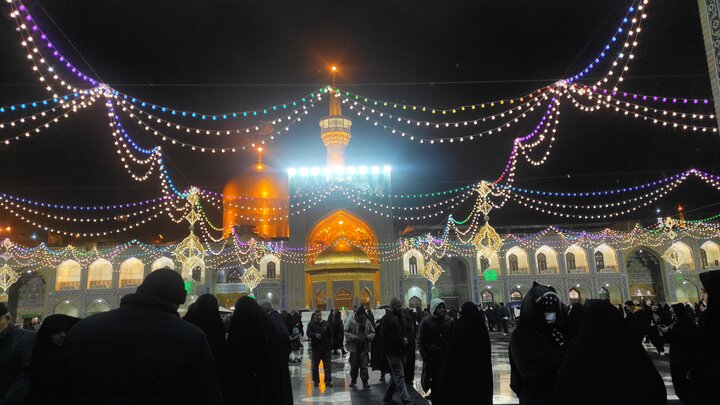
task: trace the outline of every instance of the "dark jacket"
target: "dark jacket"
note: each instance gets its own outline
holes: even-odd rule
[[[444,361],[447,356],[452,338],[454,326],[454,321],[450,316],[446,315],[442,318],[428,316],[423,319],[420,324],[417,341],[423,361],[434,363],[440,363]]]
[[[406,323],[406,319],[402,313],[394,314],[392,312],[382,318],[382,340],[383,354],[386,356],[403,356],[406,343],[405,342],[405,338],[409,344],[409,341],[413,338],[411,330]]]
[[[389,373],[389,366],[385,357],[383,345],[383,335],[382,326],[386,317],[391,315],[385,315],[376,322],[375,327],[376,334],[371,346],[371,354],[370,367],[374,370],[379,370],[383,373]]]
[[[333,334],[332,343],[332,350],[338,350],[343,349],[344,335],[344,324],[342,319],[342,315],[340,311],[335,311],[333,315],[333,319],[331,325],[332,330]]]
[[[195,326],[180,319],[172,303],[151,295],[131,294],[122,298],[120,308],[92,316],[76,324],[66,338],[60,372],[65,390],[61,393],[66,404],[174,404],[222,404],[222,396],[210,348],[202,331]]]
[[[345,339],[345,344],[348,352],[354,353],[358,352],[362,352],[366,353],[369,352],[371,342],[375,335],[375,330],[373,324],[367,318],[361,325],[354,316],[348,323],[344,331]]]
[[[332,349],[332,332],[330,326],[327,321],[322,321],[318,323],[312,320],[308,323],[307,334],[311,341],[311,349],[320,353],[324,353]],[[316,338],[315,334],[320,334],[322,338]]]
[[[5,405],[23,404],[30,386],[30,365],[33,346],[35,337],[35,333],[17,328],[11,324],[0,335],[0,404]]]

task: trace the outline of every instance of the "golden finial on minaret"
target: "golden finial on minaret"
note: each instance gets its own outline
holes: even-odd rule
[[[327,149],[327,166],[344,166],[345,148],[348,144],[351,137],[350,132],[352,122],[348,119],[342,116],[341,102],[340,97],[335,88],[336,77],[338,70],[337,66],[332,65],[330,69],[332,76],[332,86],[329,93],[329,115],[320,121],[321,133],[321,137]]]

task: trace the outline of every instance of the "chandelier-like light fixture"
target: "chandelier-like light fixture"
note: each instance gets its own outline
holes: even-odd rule
[[[189,235],[180,243],[176,247],[173,254],[178,262],[180,262],[182,267],[182,274],[192,274],[192,270],[197,267],[205,270],[205,261],[206,251],[199,239],[194,233],[194,225],[200,217],[196,210],[196,206],[199,199],[197,188],[191,188],[187,199],[190,205],[190,211],[183,217],[189,222]]]

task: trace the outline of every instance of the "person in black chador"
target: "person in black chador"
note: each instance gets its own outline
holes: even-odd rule
[[[584,307],[582,324],[579,329],[577,337],[558,372],[555,381],[555,398],[551,403],[559,405],[577,404],[580,397],[583,404],[592,405],[610,404],[623,405],[658,405],[667,403],[667,396],[663,380],[653,364],[643,346],[634,339],[631,332],[614,306],[605,300],[589,300]],[[632,371],[632,378],[628,378],[627,371]]]
[[[562,310],[560,301],[554,289],[533,282],[533,285],[523,300],[519,324],[512,335],[509,349],[511,370],[511,388],[517,395],[521,405],[538,405],[553,404],[553,393],[556,374],[567,351],[568,338],[565,331],[564,314]]]
[[[665,356],[665,348],[664,350],[665,340],[664,335],[661,329],[662,325],[663,317],[660,307],[657,305],[653,305],[648,314],[649,318],[648,335],[651,342],[656,349],[659,355]]]
[[[695,397],[695,393],[688,378],[688,374],[692,365],[696,358],[697,354],[697,347],[699,340],[699,332],[694,320],[690,316],[686,308],[682,303],[672,305],[672,309],[675,315],[676,321],[670,328],[663,327],[663,331],[666,339],[670,344],[670,352],[669,356],[672,380],[676,395],[685,405],[694,405],[699,403]]]
[[[582,303],[577,302],[571,305],[566,315],[566,331],[569,338],[571,342],[576,338],[583,321],[583,313],[584,309]]]
[[[222,383],[224,373],[224,364],[226,356],[226,343],[224,326],[219,314],[219,303],[216,297],[211,294],[203,294],[198,297],[193,306],[187,313],[183,319],[191,323],[201,329],[204,333],[212,352],[219,378]]]
[[[494,304],[490,303],[491,304],[487,304],[487,306],[485,310],[484,309],[485,318],[486,316],[489,331],[495,331],[495,326],[497,322],[496,320],[494,308]]]
[[[632,301],[629,300],[625,302],[623,315],[625,322],[630,329],[634,339],[640,343],[642,343],[645,334],[644,317],[642,311],[637,311],[636,304]]]
[[[224,384],[225,401],[226,405],[247,404],[270,405],[293,403],[291,383],[287,371],[287,358],[278,349],[278,331],[266,314],[252,297],[243,296],[236,303],[227,343],[227,357]]]
[[[461,308],[460,317],[455,326],[446,364],[438,385],[440,386],[439,395],[433,394],[433,405],[473,404],[478,405],[491,405],[493,397],[493,386],[490,341],[483,314],[473,302],[466,302]]]
[[[325,386],[332,387],[331,353],[332,341],[333,337],[331,328],[328,322],[322,320],[321,312],[318,310],[313,313],[312,318],[308,325],[307,334],[311,341],[311,370],[313,382],[315,387],[319,387],[319,364],[322,360],[325,376]]]
[[[377,320],[375,327],[376,334],[374,340],[371,345],[371,350],[370,367],[374,370],[379,370],[381,374],[379,381],[381,382],[385,382],[385,374],[390,373],[389,365],[387,362],[382,345],[383,339],[381,338],[382,334],[382,328],[383,322],[390,312],[389,309],[385,309],[386,312],[384,316]]]
[[[701,316],[699,326],[700,337],[698,351],[698,355],[690,373],[690,378],[695,389],[697,401],[701,404],[712,404],[718,402],[718,382],[720,382],[720,351],[718,347],[720,340],[720,269],[699,274],[705,291],[703,301],[706,307]]]
[[[58,389],[63,388],[57,386],[57,380],[56,369],[60,351],[68,332],[81,318],[60,314],[55,314],[47,317],[42,323],[36,337],[31,360],[31,387],[25,404],[47,404],[53,402]]]
[[[404,309],[403,314],[405,321],[406,333],[412,337],[404,348],[404,355],[405,359],[404,364],[404,378],[407,386],[412,386],[414,380],[415,374],[416,348],[416,337],[418,328],[411,314],[409,309]]]
[[[346,353],[344,346],[344,323],[342,319],[342,313],[340,310],[336,310],[333,315],[331,326],[333,335],[333,345],[332,343],[333,354],[339,354],[336,352],[340,349],[343,357]]]
[[[438,298],[431,299],[430,311],[432,315],[423,319],[419,328],[417,341],[423,361],[422,379],[421,383],[424,391],[431,390],[430,396],[433,397],[442,389],[437,385],[440,374],[444,372],[444,364],[448,355],[449,345],[452,339],[454,327],[454,322],[452,318],[446,314],[446,309],[444,301]]]

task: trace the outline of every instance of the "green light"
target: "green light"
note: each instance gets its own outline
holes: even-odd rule
[[[680,272],[676,272],[674,276],[676,282],[680,282],[684,281],[684,275]]]
[[[192,289],[192,281],[189,280],[184,282],[184,288],[186,292],[189,295],[191,293]]]
[[[498,279],[498,274],[497,270],[493,269],[486,269],[483,273],[484,276],[486,281],[497,281]]]

